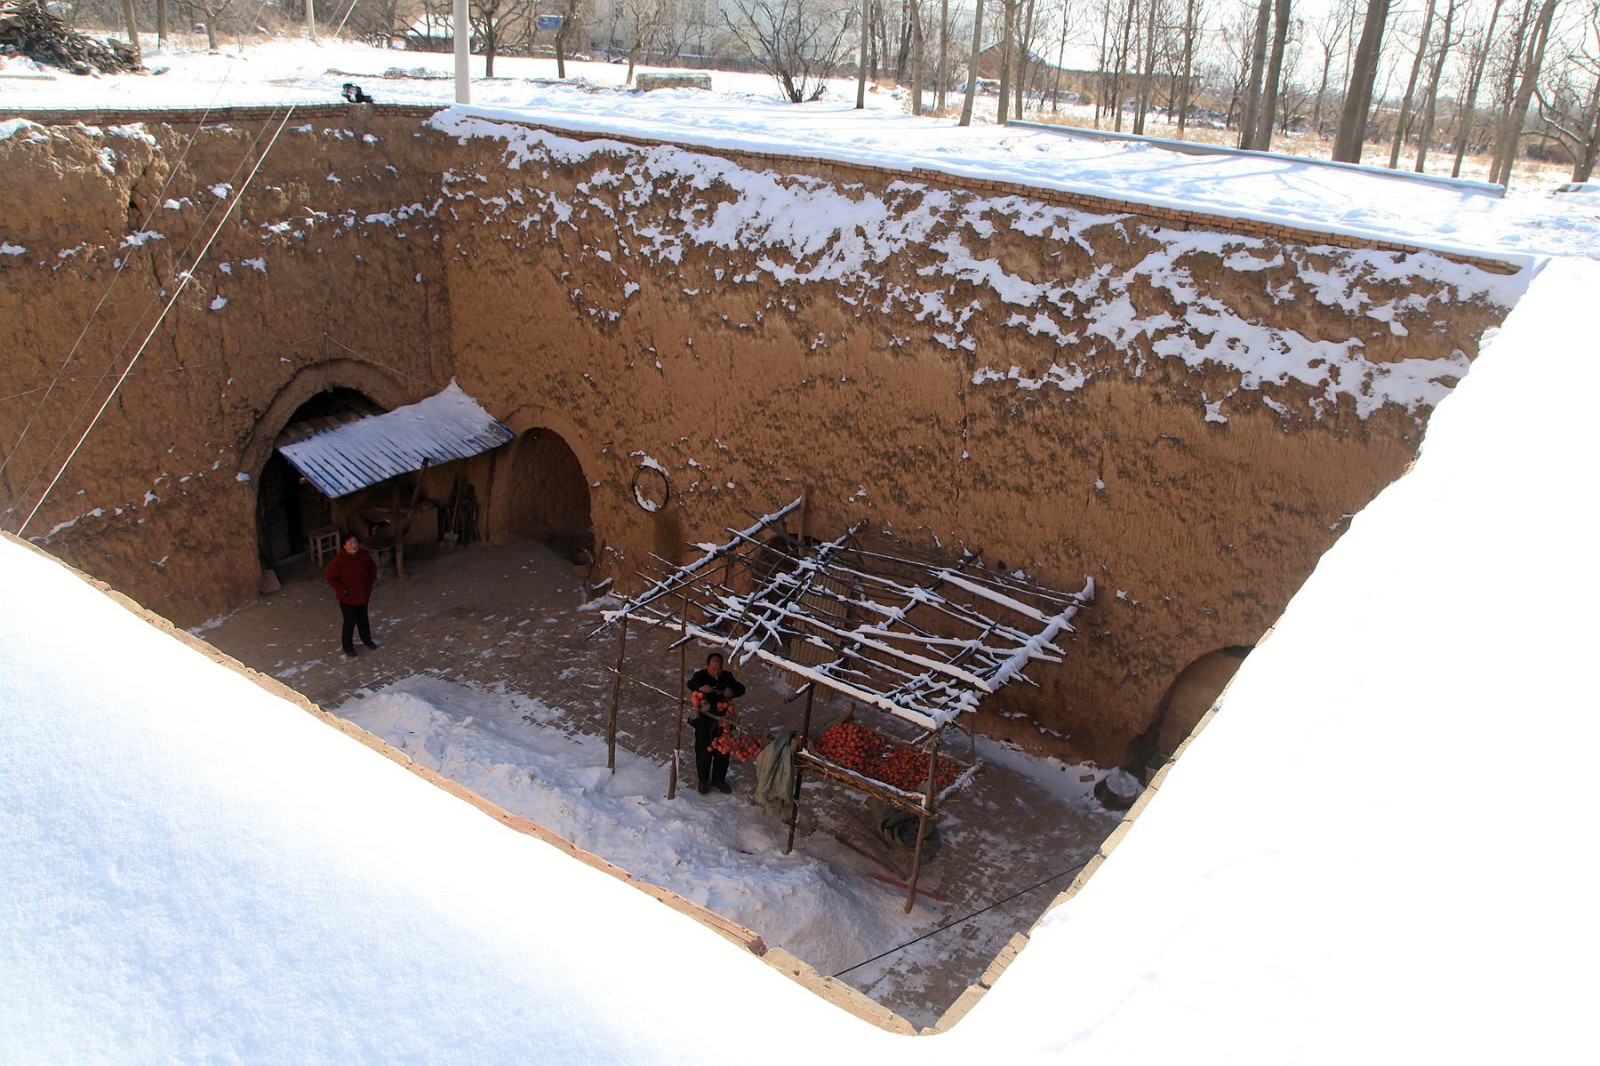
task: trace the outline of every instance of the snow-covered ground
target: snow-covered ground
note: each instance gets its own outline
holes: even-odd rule
[[[756,1053],[770,1060],[1180,1062],[1577,1061],[1591,1054],[1600,924],[1591,898],[1594,803],[1581,760],[1600,743],[1600,714],[1584,664],[1597,643],[1589,379],[1600,265],[1577,257],[1548,263],[1465,379],[1433,414],[1417,465],[1358,515],[1239,674],[1223,706],[1086,889],[1044,919],[1013,966],[952,1032],[923,1040],[892,1037],[832,1007],[708,930],[551,846],[515,833],[145,622],[23,545],[0,541],[0,894],[0,1060],[19,1063],[165,1061],[326,1062],[678,1062]],[[1296,163],[1229,163],[988,127],[972,129],[828,103],[799,109],[725,94],[623,95],[509,80],[492,105],[563,125],[742,147],[769,147],[1195,204],[1444,244],[1593,256],[1598,222],[1587,196],[1499,200]],[[333,99],[339,83],[423,58],[328,45],[313,52],[286,44],[250,53],[264,75],[236,81],[225,54],[146,78],[4,82],[4,106],[143,106],[207,102],[202,72],[218,74],[217,103]],[[445,761],[489,743],[493,731],[456,735],[458,688],[375,693],[374,725],[418,734],[415,757]],[[414,91],[447,94],[448,83],[416,79]]]
[[[555,83],[553,60],[500,58],[496,78],[473,80],[473,113],[508,115],[572,130],[659,138],[684,144],[837,159],[910,172],[917,168],[1164,206],[1179,205],[1224,215],[1274,220],[1319,231],[1379,237],[1445,249],[1576,255],[1600,254],[1600,215],[1580,198],[1540,195],[1497,198],[1470,182],[1453,188],[1415,182],[1379,168],[1347,169],[1286,156],[1192,156],[1141,143],[1111,143],[1050,131],[983,124],[961,129],[950,120],[910,116],[899,94],[872,92],[867,109],[854,110],[855,84],[839,82],[823,100],[802,106],[779,101],[775,81],[760,74],[712,73],[713,91],[669,90],[643,94],[623,89],[623,64],[571,63],[568,84]],[[452,56],[378,49],[350,43],[279,40],[209,52],[148,53],[147,66],[165,73],[0,82],[0,137],[16,128],[3,125],[4,108],[142,108],[339,102],[342,83],[354,80],[381,102],[449,105],[453,102]],[[39,69],[29,61],[11,60],[8,70]],[[481,75],[482,57],[473,58],[473,71]]]

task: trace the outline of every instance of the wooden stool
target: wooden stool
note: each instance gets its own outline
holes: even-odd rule
[[[311,531],[308,536],[308,553],[314,566],[321,567],[338,552],[340,545],[340,535],[336,526],[325,526]]]

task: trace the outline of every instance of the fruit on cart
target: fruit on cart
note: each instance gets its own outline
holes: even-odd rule
[[[919,793],[925,790],[929,764],[929,755],[916,746],[895,741],[869,728],[846,720],[830,725],[812,744],[813,753],[843,768],[881,782],[903,792]],[[955,782],[964,767],[953,759],[939,756],[934,767],[935,791],[942,791]]]

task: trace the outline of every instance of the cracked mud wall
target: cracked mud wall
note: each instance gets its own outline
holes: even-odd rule
[[[260,574],[255,523],[256,483],[274,438],[295,408],[322,388],[354,387],[386,407],[419,399],[449,380],[449,321],[437,237],[425,213],[437,197],[438,173],[412,169],[421,142],[413,121],[381,134],[322,119],[291,122],[168,316],[155,328],[161,308],[239,193],[277,124],[227,124],[194,131],[152,123],[107,129],[32,126],[0,141],[0,236],[15,253],[0,256],[0,341],[7,356],[0,402],[0,521],[12,532],[32,508],[143,339],[152,338],[121,390],[26,531],[37,543],[182,624],[193,624],[255,595]]]
[[[428,124],[397,116],[354,129],[320,120],[285,137],[114,410],[119,435],[98,433],[30,530],[56,552],[180,621],[194,622],[254,594],[253,483],[281,421],[326,379],[392,406],[434,392],[452,376],[516,431],[553,430],[571,450],[587,479],[602,568],[626,585],[634,565],[808,494],[812,533],[832,535],[856,519],[921,547],[981,551],[986,561],[1073,590],[1091,575],[1101,590],[1060,666],[1034,668],[1040,689],[1015,687],[985,708],[983,728],[1065,755],[1122,762],[1184,667],[1214,650],[1255,643],[1354,513],[1407,466],[1427,417],[1522,288],[1522,279],[1429,253],[1343,247],[1146,213],[820,162],[766,159],[567,135],[446,113]],[[91,333],[100,369],[138,311],[173,275],[215,183],[226,181],[255,130],[208,131],[179,165],[183,135],[151,125],[155,141],[59,130],[0,142],[0,166],[53,206],[0,233],[24,254],[0,258],[1,332],[18,358],[2,395],[43,387],[109,281],[139,196],[179,199],[112,295]],[[648,461],[665,468],[673,493],[665,511],[640,509],[630,479]],[[0,446],[9,448],[31,404],[0,404]],[[532,484],[507,455],[484,477],[489,487]],[[490,491],[489,531],[508,528],[520,505]],[[31,502],[8,466],[2,503]],[[99,382],[72,382],[72,402],[95,395]],[[46,409],[49,440],[71,421]],[[14,467],[40,465],[26,445]]]
[[[589,476],[597,531],[616,577],[677,542],[711,540],[805,491],[814,535],[832,536],[857,519],[921,547],[981,551],[986,561],[1068,589],[1093,576],[1101,591],[1060,667],[1035,667],[1040,689],[1014,686],[985,706],[983,729],[1060,753],[1111,763],[1127,760],[1177,675],[1208,652],[1256,643],[1349,519],[1412,460],[1429,410],[1469,366],[1483,331],[1501,319],[1526,279],[1429,253],[1341,247],[1206,229],[1187,231],[1135,212],[1090,212],[1040,199],[846,167],[588,138],[444,114],[434,124],[457,138],[443,186],[454,225],[449,263],[457,369],[469,391],[515,405],[518,418],[562,432]],[[646,462],[665,468],[674,492],[666,512],[648,513],[635,503],[629,479]]]

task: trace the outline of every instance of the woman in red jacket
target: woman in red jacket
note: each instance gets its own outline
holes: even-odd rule
[[[326,580],[336,593],[343,617],[341,639],[344,655],[354,658],[353,635],[357,628],[364,644],[369,650],[378,647],[371,634],[368,612],[368,603],[377,578],[377,565],[371,554],[362,548],[357,537],[352,534],[344,539],[342,550],[338,552],[327,568]]]

